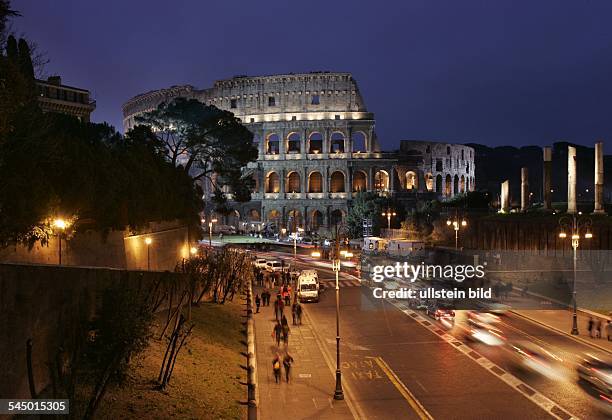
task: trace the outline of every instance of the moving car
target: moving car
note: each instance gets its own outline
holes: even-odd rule
[[[512,354],[514,361],[519,367],[533,371],[553,380],[561,380],[565,378],[563,366],[563,360],[555,354],[536,344],[528,341],[519,341],[511,344],[508,348]]]
[[[283,269],[283,265],[281,261],[276,260],[266,261],[266,270],[270,272],[281,272]]]
[[[300,301],[310,301],[319,302],[319,287],[318,275],[316,270],[303,270],[298,277],[297,283],[298,297]]]
[[[266,269],[267,260],[264,258],[256,258],[253,263],[256,268],[262,269]]]
[[[468,311],[468,318],[485,324],[496,324],[502,322],[498,315],[489,312],[473,311]]]
[[[426,314],[436,320],[442,320],[453,321],[455,316],[455,312],[451,305],[443,302],[435,301],[429,304],[426,308]]]
[[[588,383],[597,390],[605,394],[608,398],[612,398],[612,360],[600,358],[592,355],[587,355],[577,367],[578,374],[580,379]]]
[[[466,332],[466,338],[472,340],[477,341],[490,346],[501,346],[506,343],[506,339],[502,332],[498,329],[489,324],[478,321],[472,319],[468,319],[468,324]]]

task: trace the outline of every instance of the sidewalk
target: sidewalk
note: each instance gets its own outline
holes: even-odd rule
[[[292,326],[291,311],[285,310],[291,330],[289,337],[289,353],[294,358],[289,385],[285,381],[283,368],[281,384],[276,384],[272,370],[272,358],[278,350],[271,335],[274,325],[273,298],[270,307],[260,307],[260,313],[254,314],[259,396],[258,407],[258,418],[263,419],[354,419],[346,402],[333,400],[333,393],[335,386],[335,378],[327,365],[314,336],[310,325]],[[256,287],[253,293],[261,293],[262,287]],[[282,357],[284,345],[281,341],[280,352]]]
[[[523,309],[512,311],[531,320],[558,331],[569,335],[572,327],[572,311],[564,309],[544,310],[528,310]],[[594,345],[605,351],[612,352],[612,341],[607,341],[606,328],[606,319],[602,320],[602,339],[590,338],[588,333],[587,324],[589,316],[579,311],[578,314],[578,328],[580,335],[573,337]]]

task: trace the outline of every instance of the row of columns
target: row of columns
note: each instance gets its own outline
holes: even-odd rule
[[[283,206],[280,209],[276,208],[272,208],[268,210],[266,206],[262,207],[261,219],[267,221],[271,221],[269,217],[269,213],[274,210],[280,210],[280,222],[282,226],[291,228],[289,219],[290,215],[290,212],[296,210],[300,212],[301,221],[299,219],[297,226],[304,228],[311,228],[314,221],[314,212],[319,211],[322,215],[321,227],[327,227],[331,224],[332,218],[332,212],[338,210],[342,212],[342,217],[346,217],[346,210],[335,208],[332,206],[326,206],[323,208],[312,206],[308,206],[306,205],[299,208]]]

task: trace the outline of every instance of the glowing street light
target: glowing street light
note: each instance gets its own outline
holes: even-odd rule
[[[571,216],[565,216],[559,219],[559,223],[561,230],[559,234],[559,238],[564,239],[568,237],[566,231],[571,232],[571,244],[573,251],[573,288],[572,295],[573,305],[572,324],[571,335],[578,335],[579,333],[577,321],[577,309],[576,288],[577,266],[577,251],[581,238],[581,232],[585,232],[582,236],[585,239],[592,239],[593,236],[591,230],[592,222],[590,218],[578,218],[575,214]]]
[[[389,207],[386,212],[384,212],[381,214],[382,216],[387,218],[388,226],[389,231],[390,229],[391,216],[392,217],[394,217],[398,214],[394,211],[391,211],[391,209]]]
[[[62,265],[62,235],[65,231],[68,225],[67,221],[61,218],[58,218],[53,221],[53,227],[57,229],[58,229],[58,245],[59,243],[58,265]]]
[[[211,218],[208,224],[209,230],[209,245],[212,249],[212,232],[213,224],[217,222],[217,219],[215,218]]]
[[[193,257],[194,256],[197,254],[198,250],[195,246],[192,246],[190,249],[190,253]]]
[[[316,258],[320,258],[321,256],[321,252],[317,250],[316,250],[311,253],[312,258],[313,257]]]
[[[152,243],[152,238],[150,237],[146,237],[144,240],[144,241],[147,246],[147,270],[150,271],[150,246]]]
[[[455,249],[458,249],[458,233],[460,229],[460,227],[464,227],[464,229],[467,225],[467,221],[464,219],[459,220],[458,216],[456,214],[454,220],[448,219],[446,223],[447,225],[448,226],[453,228],[455,232]]]

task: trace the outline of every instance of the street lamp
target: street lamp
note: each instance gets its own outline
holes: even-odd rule
[[[297,242],[298,232],[302,232],[305,230],[302,228],[298,227],[296,233],[295,231],[293,235],[294,243],[294,259],[297,259]]]
[[[451,227],[451,225],[455,232],[455,249],[458,249],[458,234],[460,227],[466,227],[468,222],[464,219],[459,220],[459,219],[456,214],[454,220],[448,219],[447,222],[447,226]]]
[[[212,233],[213,223],[214,223],[218,222],[216,218],[211,218],[208,224],[209,230],[209,247],[213,248],[212,247]]]
[[[147,246],[147,270],[150,271],[150,246],[152,243],[152,238],[148,237],[146,237],[144,241]]]
[[[571,245],[573,249],[573,284],[572,297],[573,305],[572,324],[571,335],[579,335],[577,319],[576,279],[577,277],[577,251],[581,237],[581,232],[584,239],[590,239],[593,237],[591,230],[592,222],[590,218],[583,218],[579,219],[575,214],[571,216],[565,216],[559,219],[559,224],[561,228],[559,235],[561,239],[567,238],[567,232],[570,232],[571,236]]]
[[[336,386],[334,394],[334,400],[343,400],[344,398],[342,386],[342,379],[340,367],[340,325],[339,321],[340,317],[339,296],[339,274],[341,266],[340,255],[340,227],[336,226],[336,246],[334,258],[332,262],[332,268],[335,273],[336,287],[335,286],[336,294],[335,293],[336,301],[336,343],[337,357],[336,380]]]
[[[62,265],[62,233],[64,233],[67,226],[68,226],[68,222],[62,218],[58,218],[53,221],[53,225],[58,231],[59,255],[58,261],[58,265]]]
[[[391,218],[393,215],[393,217],[397,215],[395,211],[392,212],[390,208],[388,208],[387,211],[382,213],[382,216],[387,218],[388,226],[389,231],[390,229]]]
[[[198,251],[196,247],[194,246],[193,245],[190,249],[190,253],[192,256],[196,256]]]

